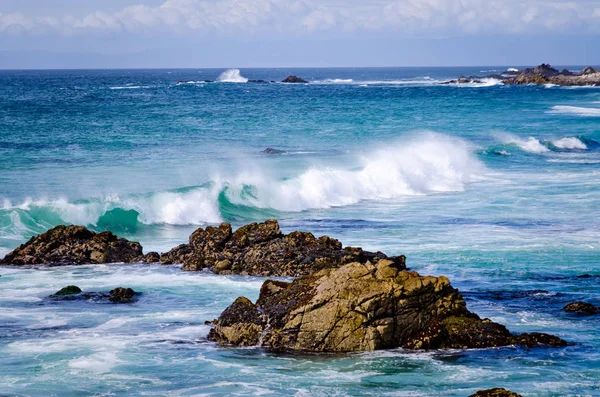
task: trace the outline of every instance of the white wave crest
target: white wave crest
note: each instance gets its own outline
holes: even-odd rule
[[[561,149],[582,150],[586,150],[587,146],[579,139],[575,137],[563,137],[565,138],[558,139],[551,142],[555,147]]]
[[[223,72],[218,76],[217,81],[221,82],[240,83],[245,83],[249,80],[248,79],[242,76],[240,70],[238,69],[230,69]]]
[[[564,106],[561,105],[557,106],[553,106],[550,112],[557,114],[569,114],[581,116],[586,117],[600,117],[600,108],[591,108],[571,106]]]
[[[335,168],[310,168],[299,176],[277,183],[258,174],[242,176],[228,187],[228,199],[234,203],[285,211],[299,211],[349,205],[365,200],[393,199],[406,196],[455,191],[462,191],[467,184],[484,168],[473,156],[467,145],[464,141],[429,132],[425,136],[411,141],[398,143],[377,151],[364,158],[360,159],[361,167],[354,170]],[[256,187],[256,194],[250,198],[241,195],[241,190],[244,185],[252,185]]]
[[[507,71],[510,72],[517,72],[520,71],[516,68],[508,68]]]
[[[514,144],[516,145],[524,151],[531,153],[543,153],[551,151],[537,139],[532,137],[525,139],[509,135],[505,135],[503,139],[505,143]]]

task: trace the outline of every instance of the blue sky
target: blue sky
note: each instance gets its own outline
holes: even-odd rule
[[[470,65],[524,65],[546,62],[562,65],[600,64],[600,0],[503,0],[499,1],[479,0],[320,0],[0,0],[0,68],[163,67],[371,66]]]

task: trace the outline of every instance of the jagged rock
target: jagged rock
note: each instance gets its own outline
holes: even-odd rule
[[[269,82],[261,79],[250,79],[246,82],[251,83],[267,83]]]
[[[17,248],[0,261],[1,264],[10,265],[29,265],[36,264],[59,265],[90,264],[126,262],[124,263],[139,262],[142,258],[142,247],[139,243],[120,238],[108,231],[96,233],[82,226],[70,226],[60,225],[42,234],[33,237],[27,242]]]
[[[109,292],[110,296],[108,300],[114,303],[131,303],[135,301],[134,297],[136,293],[133,289],[129,288],[118,287],[114,289]]]
[[[266,276],[294,276],[305,275],[322,269],[338,267],[344,264],[357,261],[363,263],[369,260],[374,261],[388,258],[385,254],[378,252],[374,253],[351,247],[342,248],[341,242],[327,236],[316,238],[313,234],[305,232],[293,232],[287,235],[282,233],[276,220],[272,219],[262,223],[254,223],[243,226],[233,232],[230,224],[224,222],[218,227],[199,228],[189,237],[189,244],[181,245],[161,255],[161,262],[166,264],[183,263],[183,270],[196,271],[208,268],[219,274],[236,274]],[[389,257],[400,268],[405,268],[405,256]]]
[[[150,252],[147,254],[143,256],[142,262],[147,263],[156,263],[160,262],[160,254],[156,252]]]
[[[268,280],[263,285],[255,305],[246,298],[239,298],[220,315],[208,338],[222,345],[258,345],[280,350],[322,351],[335,352],[361,351],[402,347],[410,349],[469,348],[493,347],[517,344],[533,347],[539,345],[562,346],[566,344],[562,339],[550,335],[536,333],[513,335],[503,326],[469,312],[460,293],[452,287],[446,277],[421,276],[415,272],[408,271],[391,260],[381,259],[363,263],[355,262],[333,269],[327,269],[295,279],[292,283]]]
[[[515,393],[503,388],[495,388],[491,389],[483,390],[478,391],[470,396],[468,397],[522,397],[522,396],[516,393]]]
[[[584,314],[595,314],[599,311],[597,307],[589,303],[579,301],[577,302],[573,302],[566,305],[563,309],[564,311],[569,312]]]
[[[282,83],[308,83],[308,81],[293,75],[291,75],[282,80]]]
[[[267,154],[283,154],[287,153],[286,151],[273,148],[268,147],[260,153]]]
[[[593,74],[600,73],[600,70],[594,68],[590,66],[586,66],[588,67],[583,68],[581,72],[581,75],[588,75]]]
[[[72,285],[65,287],[56,292],[53,296],[62,296],[73,295],[81,293],[82,291],[79,287]]]

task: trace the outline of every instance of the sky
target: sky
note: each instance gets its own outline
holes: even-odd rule
[[[557,65],[600,65],[600,0],[319,0],[0,0],[0,68],[77,68],[286,67],[401,66],[525,66],[545,62]]]

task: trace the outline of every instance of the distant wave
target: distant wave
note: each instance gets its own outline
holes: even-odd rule
[[[335,168],[311,167],[296,175],[285,179],[274,179],[267,176],[268,172],[257,171],[241,173],[232,177],[216,175],[206,184],[166,191],[120,197],[114,196],[75,201],[65,199],[49,200],[27,200],[21,204],[4,203],[0,208],[0,234],[20,236],[36,233],[61,223],[90,225],[99,229],[129,230],[149,224],[197,225],[235,219],[246,220],[275,216],[281,212],[294,212],[350,205],[366,200],[391,200],[406,196],[423,195],[464,190],[466,184],[476,178],[484,168],[464,141],[433,133],[427,133],[422,137],[388,144],[386,148],[374,151],[361,158],[357,158],[353,168]]]
[[[248,79],[242,76],[240,70],[238,69],[230,69],[223,72],[218,76],[217,81],[220,82],[240,83],[244,83],[248,82]]]
[[[524,139],[510,135],[506,135],[504,138],[505,143],[517,145],[521,150],[531,153],[543,153],[548,152],[551,150],[544,145],[537,139],[533,137],[529,137],[526,139]]]
[[[565,138],[558,139],[551,142],[554,147],[561,149],[567,149],[584,150],[588,149],[587,145],[579,139],[575,137],[563,137]]]
[[[493,146],[485,150],[484,154],[502,155],[505,156],[510,155],[511,147],[516,147],[520,150],[528,153],[539,154],[554,152],[578,152],[597,149],[600,145],[599,143],[589,138],[568,136],[552,140],[540,140],[534,137],[523,138],[508,134],[499,134],[498,139],[502,141],[502,144]]]
[[[600,108],[593,108],[570,106],[564,106],[560,105],[558,106],[553,106],[550,112],[557,114],[569,114],[587,117],[600,117]]]
[[[135,89],[145,89],[152,88],[152,86],[142,86],[129,85],[125,86],[117,86],[109,87],[110,90],[116,90]]]
[[[510,72],[517,72],[520,70],[516,68],[508,68],[507,71]]]

